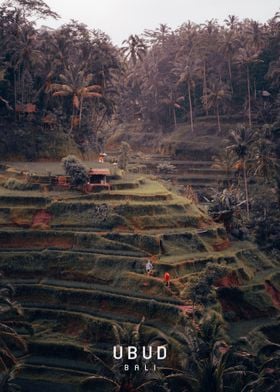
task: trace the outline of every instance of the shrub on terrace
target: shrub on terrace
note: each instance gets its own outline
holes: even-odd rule
[[[65,171],[67,175],[71,178],[70,180],[72,185],[77,186],[81,186],[85,184],[88,180],[89,178],[88,179],[87,169],[83,164],[76,156],[72,155],[68,155],[68,156],[63,158],[62,160]]]
[[[163,162],[157,165],[157,170],[159,173],[166,174],[173,174],[176,170],[176,166],[173,165],[169,162]]]
[[[216,281],[220,278],[227,275],[229,271],[228,267],[209,263],[206,267],[205,271],[198,276],[193,277],[188,283],[187,291],[190,299],[192,300],[193,304],[200,303],[206,306],[212,303],[215,303],[216,299],[215,291],[213,289]]]
[[[8,178],[3,185],[6,188],[10,190],[20,190],[18,191],[26,190],[30,190],[34,189],[36,185],[34,184],[23,182],[15,178]]]

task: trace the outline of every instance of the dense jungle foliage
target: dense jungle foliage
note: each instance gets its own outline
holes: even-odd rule
[[[221,117],[236,117],[239,122],[245,122],[251,127],[257,124],[271,124],[276,121],[279,108],[279,62],[280,22],[278,13],[264,24],[249,19],[241,20],[230,14],[221,25],[213,19],[199,25],[188,21],[174,31],[164,23],[153,31],[146,29],[141,36],[130,35],[121,48],[114,46],[106,34],[98,30],[92,30],[83,24],[73,21],[56,30],[45,27],[38,28],[34,21],[49,16],[59,18],[43,1],[12,0],[3,2],[0,8],[0,44],[1,48],[0,69],[0,99],[1,125],[0,138],[1,154],[13,151],[14,156],[19,155],[25,143],[25,155],[29,158],[40,156],[45,148],[44,139],[49,132],[62,144],[70,139],[83,151],[102,144],[104,122],[114,119],[121,123],[135,119],[142,120],[144,129],[156,132],[161,129],[172,133],[178,122],[188,122],[195,133],[196,118],[215,115],[217,119],[217,131],[222,132]]]

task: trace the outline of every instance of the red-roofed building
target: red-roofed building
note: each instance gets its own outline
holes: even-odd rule
[[[89,177],[89,181],[85,186],[84,190],[87,192],[91,192],[96,189],[101,188],[106,188],[110,191],[110,185],[107,181],[107,178],[110,174],[110,170],[108,169],[91,168],[88,173]]]

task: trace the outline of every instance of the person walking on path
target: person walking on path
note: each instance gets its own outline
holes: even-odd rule
[[[170,287],[170,274],[167,272],[165,272],[164,276],[164,280],[165,284],[169,289]]]
[[[153,265],[149,259],[146,264],[146,271],[147,275],[151,275],[153,269]]]

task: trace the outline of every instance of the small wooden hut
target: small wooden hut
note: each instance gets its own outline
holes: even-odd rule
[[[85,186],[85,191],[87,192],[91,192],[95,190],[96,189],[108,188],[106,189],[110,190],[111,187],[109,182],[107,178],[110,174],[110,173],[109,169],[97,169],[91,168],[88,173],[89,177],[89,181]]]

